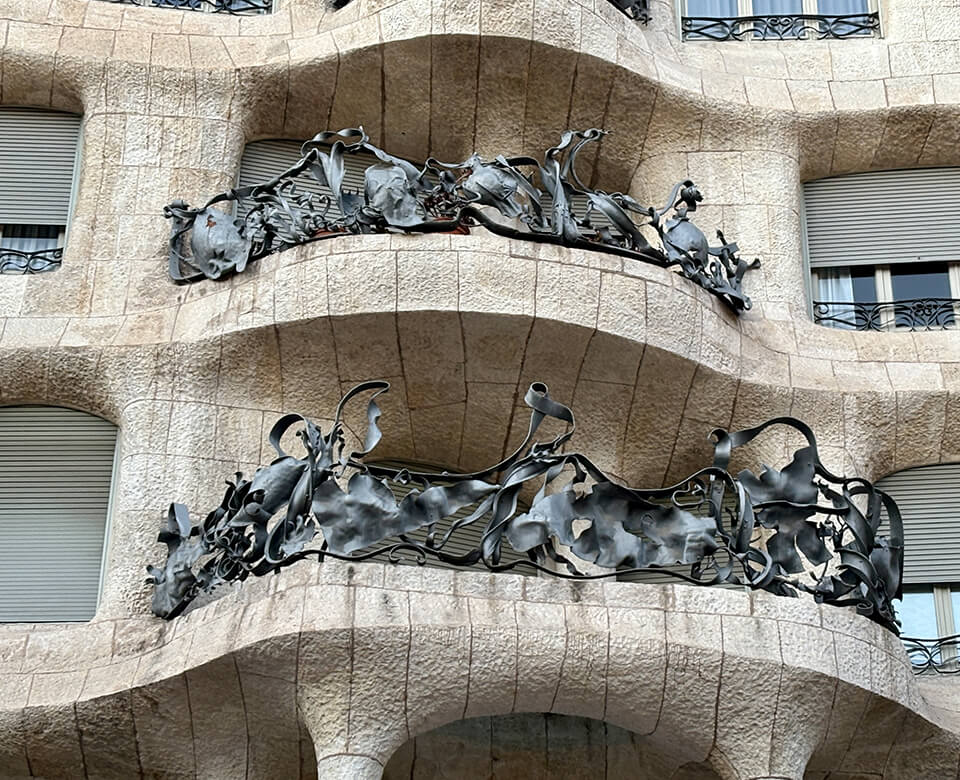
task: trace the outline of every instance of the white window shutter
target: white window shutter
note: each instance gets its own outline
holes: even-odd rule
[[[0,622],[82,621],[92,619],[97,607],[117,430],[112,423],[90,414],[66,408],[43,406],[0,406]]]
[[[0,224],[56,225],[66,227],[69,218],[81,117],[76,115],[37,109],[2,107],[0,111]]]
[[[952,262],[960,259],[960,168],[929,168],[861,173],[818,180],[804,184],[806,227],[810,266],[814,268],[831,266],[880,265],[909,262]]]

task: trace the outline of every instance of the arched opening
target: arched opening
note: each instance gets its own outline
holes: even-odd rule
[[[463,780],[484,780],[488,778],[526,780],[567,780],[603,777],[639,780],[717,780],[718,776],[707,764],[676,764],[670,757],[652,748],[637,734],[595,719],[540,713],[523,713],[501,716],[471,718],[454,722],[412,738],[395,752],[384,768],[383,780],[430,780],[444,778]]]

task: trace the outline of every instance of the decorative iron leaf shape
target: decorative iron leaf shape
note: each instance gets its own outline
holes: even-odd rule
[[[738,259],[736,243],[727,243],[719,232],[720,245],[711,247],[704,233],[688,219],[703,197],[690,180],[677,184],[664,208],[644,207],[623,193],[609,193],[589,187],[578,177],[575,162],[584,146],[602,140],[604,130],[564,131],[559,144],[546,150],[543,161],[527,156],[484,159],[475,154],[458,163],[445,163],[430,157],[421,169],[372,145],[362,127],[321,132],[302,146],[303,159],[270,181],[221,193],[196,209],[177,199],[163,209],[172,222],[168,260],[170,276],[179,283],[222,278],[243,271],[249,262],[293,246],[352,233],[412,232],[467,232],[476,225],[509,237],[620,255],[665,267],[677,266],[684,276],[714,294],[737,312],[752,306],[742,288],[743,276],[759,264]],[[345,190],[345,158],[363,152],[377,159],[364,170],[364,187],[361,193]],[[233,219],[212,206],[238,201],[248,208],[244,220]],[[320,184],[328,193],[320,196],[301,187],[303,178]],[[641,232],[644,226],[659,236],[660,247],[653,246]],[[673,208],[675,215],[664,222],[661,218]]]
[[[248,480],[229,481],[222,503],[193,528],[185,506],[173,504],[159,539],[168,546],[165,568],[149,567],[154,613],[169,618],[181,613],[199,591],[273,571],[308,556],[355,561],[413,555],[419,564],[432,558],[459,566],[482,565],[496,572],[525,566],[554,576],[580,578],[616,576],[618,567],[635,573],[652,567],[693,584],[739,583],[785,596],[806,592],[825,603],[852,606],[893,631],[898,631],[892,600],[899,597],[902,566],[902,524],[895,502],[863,480],[836,477],[821,464],[812,430],[794,418],[778,418],[746,431],[716,431],[714,462],[675,486],[641,490],[617,484],[582,454],[561,452],[576,430],[572,410],[551,398],[545,385],[534,382],[524,399],[531,410],[527,436],[514,452],[487,469],[474,473],[420,472],[363,462],[380,439],[378,395],[389,388],[386,382],[366,382],[350,390],[338,404],[328,433],[298,414],[279,418],[268,438],[279,456]],[[733,449],[748,443],[774,425],[787,425],[808,439],[781,471],[767,466],[758,477],[747,469],[734,478],[726,469]],[[346,403],[367,394],[367,429],[361,451],[348,452],[341,419]],[[565,430],[544,444],[533,437],[548,417],[566,424]],[[295,425],[306,456],[299,458],[284,451],[280,440]],[[471,526],[484,529],[466,553],[451,546]],[[386,481],[411,483],[414,487],[398,502]],[[519,493],[529,486],[537,491],[528,511],[519,509]],[[834,555],[840,559],[831,574],[814,570]],[[504,545],[528,557],[504,562]],[[889,535],[878,534],[883,512],[889,523]],[[765,540],[755,534],[757,526],[774,532]]]
[[[517,516],[507,524],[506,537],[515,550],[528,551],[549,543],[551,536],[569,548],[582,560],[605,568],[641,568],[698,562],[717,549],[717,528],[713,516],[697,516],[676,506],[660,506],[641,499],[634,492],[610,482],[596,484],[588,494],[579,496],[572,490],[565,490],[542,498],[534,503],[528,512]],[[575,520],[583,524],[578,528],[574,527]]]

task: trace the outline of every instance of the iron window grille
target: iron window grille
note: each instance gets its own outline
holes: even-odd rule
[[[814,322],[824,326],[850,330],[875,331],[924,331],[956,329],[960,324],[960,262],[954,263],[923,263],[906,266],[900,264],[860,267],[815,268],[811,272],[814,295],[812,310]],[[898,280],[903,272],[913,278],[928,276],[925,292],[933,293],[922,297],[898,297]],[[829,296],[832,278],[842,274],[849,275],[857,274],[851,286],[855,296]]]
[[[875,0],[678,0],[681,4],[680,29],[683,40],[715,41],[756,39],[771,40],[845,38],[880,35],[881,30],[879,13]]]

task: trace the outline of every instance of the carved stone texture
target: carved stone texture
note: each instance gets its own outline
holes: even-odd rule
[[[531,157],[502,157],[488,162],[476,154],[461,163],[442,163],[430,157],[421,169],[370,144],[362,127],[320,133],[302,146],[303,159],[271,181],[221,193],[197,209],[178,199],[165,207],[164,214],[172,220],[169,260],[169,274],[178,283],[221,278],[243,271],[252,260],[301,244],[350,234],[397,232],[420,233],[467,232],[476,225],[507,237],[605,252],[641,260],[663,267],[678,266],[684,276],[724,300],[735,312],[751,308],[750,298],[741,290],[744,274],[760,264],[739,259],[737,243],[728,242],[718,230],[719,246],[710,246],[705,234],[688,219],[703,197],[691,180],[676,185],[663,208],[643,206],[628,195],[591,189],[580,180],[574,168],[578,152],[587,144],[598,141],[606,134],[598,129],[565,132],[559,144],[547,150],[542,163]],[[364,192],[352,192],[344,187],[344,159],[365,151],[378,159],[364,170]],[[248,208],[242,221],[210,207],[240,201]],[[301,176],[321,184],[321,196],[297,186]],[[660,247],[651,245],[642,231],[645,226],[659,237]]]
[[[546,385],[534,382],[524,398],[531,411],[527,435],[518,448],[501,462],[476,473],[419,472],[363,462],[380,439],[378,395],[390,388],[387,382],[371,381],[355,386],[337,405],[329,433],[301,415],[288,414],[277,421],[268,437],[278,457],[248,480],[239,473],[220,503],[200,524],[191,527],[186,507],[173,503],[161,539],[169,548],[165,568],[147,567],[154,590],[153,612],[168,619],[178,615],[200,591],[274,571],[309,556],[359,561],[381,556],[394,562],[406,554],[422,564],[429,558],[464,567],[481,564],[493,571],[528,568],[563,578],[589,579],[657,569],[696,585],[741,584],[788,597],[810,592],[818,602],[856,606],[860,612],[896,633],[898,624],[891,600],[900,597],[903,559],[901,519],[894,501],[865,480],[834,476],[820,462],[813,433],[804,423],[789,417],[776,418],[754,428],[733,432],[715,430],[715,461],[674,486],[641,490],[615,483],[584,455],[563,450],[576,429],[573,411],[549,397]],[[746,469],[735,477],[726,470],[732,452],[778,424],[796,430],[808,441],[781,471],[765,467],[759,476]],[[342,421],[345,404],[359,395],[369,395],[363,449],[349,451]],[[473,523],[484,525],[480,540],[466,553],[453,553],[448,543]],[[534,435],[547,417],[565,423],[565,430],[548,443],[535,442]],[[284,435],[293,425],[307,452],[304,457],[293,457],[280,446]],[[398,500],[386,482],[412,483],[410,492]],[[537,489],[528,511],[518,509],[521,490]],[[884,513],[890,530],[888,536],[878,534]],[[527,556],[504,559],[505,548]],[[410,534],[421,529],[427,533],[415,540]],[[686,564],[688,573],[669,567]]]

